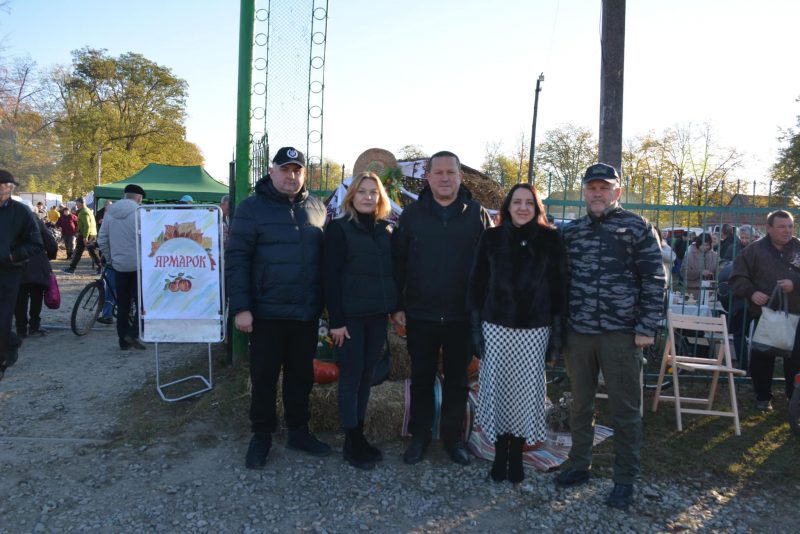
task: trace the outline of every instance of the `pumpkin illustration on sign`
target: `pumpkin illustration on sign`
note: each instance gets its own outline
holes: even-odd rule
[[[184,273],[179,273],[176,275],[167,275],[170,277],[164,279],[164,290],[172,292],[187,292],[191,290],[192,284],[191,280],[193,277]]]

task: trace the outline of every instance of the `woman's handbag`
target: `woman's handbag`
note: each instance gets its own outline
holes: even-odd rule
[[[778,350],[790,352],[793,350],[798,323],[800,316],[788,313],[788,299],[777,284],[766,306],[761,307],[762,312],[751,343],[752,348],[759,351]],[[776,297],[778,301],[778,310],[773,310],[771,306]]]
[[[56,309],[60,308],[61,298],[56,276],[52,272],[49,277],[49,283],[44,295],[44,302],[48,309]]]

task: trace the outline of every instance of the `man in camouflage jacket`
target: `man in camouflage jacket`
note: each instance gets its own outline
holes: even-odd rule
[[[555,478],[559,486],[572,486],[588,481],[591,466],[594,429],[594,402],[598,380],[598,372],[602,371],[607,389],[614,432],[615,459],[613,477],[615,485],[606,502],[610,507],[627,508],[632,500],[634,480],[639,473],[641,430],[640,407],[642,348],[653,344],[662,316],[665,280],[659,241],[649,221],[619,206],[620,189],[618,172],[611,166],[600,163],[589,167],[583,178],[583,191],[588,214],[564,227],[563,236],[567,251],[570,281],[569,296],[569,312],[565,356],[573,397],[570,421],[572,444],[570,453],[571,467]]]

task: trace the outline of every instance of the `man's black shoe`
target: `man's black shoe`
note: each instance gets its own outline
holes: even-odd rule
[[[264,469],[266,463],[266,459],[271,447],[272,441],[270,433],[254,433],[251,439],[246,456],[246,467],[250,469]]]
[[[114,323],[114,321],[113,317],[99,317],[96,321],[102,324],[107,324],[109,325]]]
[[[6,368],[13,366],[17,362],[18,358],[18,349],[14,347],[13,349],[7,350],[3,359],[4,360],[2,363],[3,367]]]
[[[130,346],[138,350],[146,350],[146,346],[137,339],[131,336],[124,336],[123,341]],[[122,342],[120,344],[122,347]]]
[[[29,330],[28,335],[32,337],[35,336],[44,336],[48,334],[49,332],[45,329],[41,327],[38,328]]]
[[[402,457],[405,464],[412,465],[418,463],[423,459],[427,447],[427,443],[423,443],[422,441],[412,440],[409,446]]]
[[[290,429],[287,441],[287,448],[295,450],[299,450],[318,457],[328,456],[331,452],[331,447],[318,439],[309,431],[307,427],[302,427],[295,429]]]
[[[446,450],[453,462],[463,466],[469,465],[470,461],[469,454],[463,441],[457,440],[444,446]]]
[[[606,504],[610,507],[625,510],[632,504],[633,498],[633,484],[616,484],[606,500]]]
[[[556,475],[554,479],[556,484],[561,487],[570,487],[580,485],[586,483],[590,477],[590,472],[587,470],[579,470],[569,469]]]

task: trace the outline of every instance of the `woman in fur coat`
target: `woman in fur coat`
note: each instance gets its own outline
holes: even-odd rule
[[[508,480],[516,484],[523,480],[522,452],[525,443],[532,445],[546,439],[545,404],[545,361],[547,356],[556,358],[561,349],[562,324],[567,308],[566,256],[559,233],[547,220],[542,203],[535,189],[530,184],[518,184],[510,190],[502,205],[499,226],[485,231],[481,238],[471,273],[468,302],[472,318],[473,341],[482,357],[479,378],[477,422],[489,438],[495,440],[495,456],[490,475],[494,481]]]

